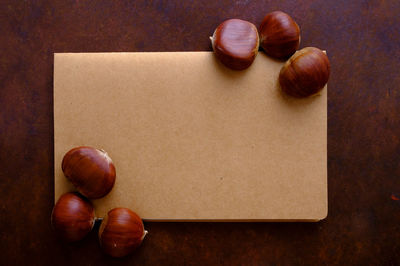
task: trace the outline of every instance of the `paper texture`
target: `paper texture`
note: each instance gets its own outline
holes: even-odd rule
[[[327,216],[327,88],[323,90],[321,95],[305,99],[290,98],[282,94],[278,87],[278,74],[284,62],[272,60],[261,52],[251,67],[244,71],[232,71],[220,64],[210,52],[191,52],[157,53],[99,53],[55,54],[54,75],[55,200],[63,193],[74,189],[62,173],[61,162],[64,154],[73,147],[85,145],[103,149],[108,152],[116,167],[117,177],[113,190],[106,197],[94,201],[97,216],[101,217],[110,209],[116,207],[127,207],[135,211],[145,220],[234,220],[255,221],[318,220]]]

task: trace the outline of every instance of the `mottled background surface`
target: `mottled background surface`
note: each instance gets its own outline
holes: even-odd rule
[[[352,265],[400,265],[400,76],[398,72],[400,55],[400,2],[396,0],[343,1],[245,1],[90,1],[2,0],[0,7],[0,265],[103,265],[111,263],[137,265],[210,265],[214,264],[231,265]],[[69,245],[59,242],[51,231],[50,216],[53,204],[53,52],[170,51],[210,50],[209,36],[220,22],[231,17],[246,19],[258,25],[266,13],[278,9],[291,14],[301,27],[302,35],[301,47],[316,46],[327,50],[332,64],[332,71],[329,86],[328,162],[329,172],[329,217],[321,223],[148,223],[146,227],[150,232],[142,247],[129,257],[117,260],[109,258],[100,252],[95,231],[80,243]]]

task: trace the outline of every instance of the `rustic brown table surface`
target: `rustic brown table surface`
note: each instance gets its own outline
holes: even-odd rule
[[[103,265],[112,263],[124,265],[277,265],[400,265],[400,73],[400,2],[371,0],[339,1],[248,1],[126,1],[91,0],[60,1],[48,0],[28,1],[2,0],[0,9],[0,265]],[[264,15],[272,10],[282,10],[292,15],[302,29],[301,47],[314,46],[327,50],[331,61],[332,69],[329,85],[328,135],[329,213],[327,220],[317,223],[145,223],[150,233],[139,250],[124,259],[113,259],[102,254],[94,232],[81,242],[74,244],[64,244],[54,236],[50,223],[50,216],[53,205],[53,58],[53,52],[183,51],[196,51],[211,50],[208,37],[219,23],[226,19],[234,17],[245,19],[259,25]]]

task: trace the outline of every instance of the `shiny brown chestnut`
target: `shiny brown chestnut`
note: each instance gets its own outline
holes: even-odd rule
[[[242,70],[248,68],[253,62],[258,52],[259,42],[259,37],[257,29],[254,24],[250,23],[250,22],[238,19],[229,19],[220,24],[216,29],[212,37],[210,37],[215,55],[225,66],[235,70]]]
[[[110,192],[115,182],[116,174],[115,167],[111,159],[105,151],[89,147],[82,146],[73,149],[66,153],[62,162],[62,170],[67,178],[68,178],[81,194],[91,199],[101,198]]]
[[[330,63],[326,54],[318,48],[310,47],[306,47],[296,52],[285,64],[282,68],[279,75],[279,82],[282,90],[289,95],[299,98],[309,96],[317,93],[323,89],[329,79],[330,71]]]
[[[64,193],[59,199],[55,205],[52,212],[51,219],[51,223],[57,235],[64,240],[68,242],[78,241],[85,237],[92,229],[95,221],[95,216],[94,209],[91,203],[80,195],[76,193]]]
[[[283,12],[279,11],[275,11],[266,15],[263,20],[260,26],[260,38],[261,46],[266,54],[276,58],[281,59],[287,58],[294,54],[299,47],[300,43],[300,29],[297,23],[287,14]]]
[[[107,213],[102,222],[99,231],[99,240],[102,250],[107,254],[113,257],[122,257],[127,255],[136,249],[142,242],[147,232],[144,228],[141,218],[134,212],[127,208],[114,208]]]

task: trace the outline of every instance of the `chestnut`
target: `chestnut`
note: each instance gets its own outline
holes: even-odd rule
[[[77,147],[72,149],[66,153],[62,161],[62,170],[67,178],[68,178],[81,194],[91,199],[101,198],[110,192],[115,182],[116,174],[115,167],[111,159],[105,151],[89,147],[81,146],[83,147]]]
[[[102,222],[99,231],[99,240],[102,250],[107,254],[113,257],[122,257],[127,255],[137,248],[142,242],[147,233],[144,229],[143,223],[140,217],[134,212],[126,208],[114,208],[107,213]]]
[[[85,237],[92,229],[94,225],[95,220],[95,216],[94,209],[91,203],[80,195],[76,193],[64,193],[58,200],[53,209],[51,217],[51,223],[57,235],[64,240],[68,242],[78,241]]]
[[[300,29],[297,23],[287,14],[281,11],[275,11],[266,15],[263,20],[259,28],[260,32],[260,44],[266,54],[279,59],[289,58],[299,48],[300,42]]]
[[[279,77],[279,83],[282,90],[289,95],[300,98],[309,96],[317,93],[324,88],[329,78],[330,72],[330,63],[326,54],[318,48],[311,47],[307,47],[298,51],[285,63],[280,72]]]
[[[250,22],[238,19],[230,19],[223,22],[216,28],[212,37],[210,37],[215,55],[225,66],[235,70],[242,70],[248,68],[254,60],[258,52],[259,42],[259,38],[257,29],[254,24],[250,23]]]

